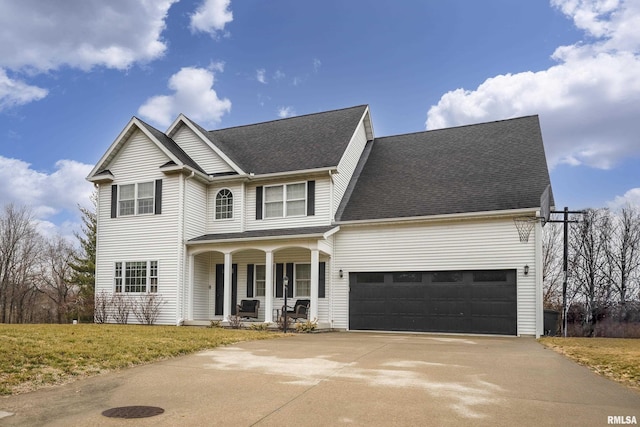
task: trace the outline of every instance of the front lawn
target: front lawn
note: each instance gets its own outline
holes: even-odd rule
[[[539,340],[542,344],[563,354],[583,365],[587,366],[596,372],[609,378],[640,390],[640,339],[600,338],[574,338],[544,337]]]
[[[0,395],[16,394],[47,386],[65,383],[77,378],[147,363],[241,341],[273,338],[281,335],[274,332],[167,326],[109,325],[84,324],[76,325],[14,325],[0,324]]]

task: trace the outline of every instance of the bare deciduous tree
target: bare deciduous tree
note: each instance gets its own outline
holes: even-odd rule
[[[598,320],[598,314],[604,303],[610,295],[610,283],[607,279],[605,272],[607,262],[605,250],[606,237],[610,232],[610,222],[607,210],[587,210],[582,217],[572,228],[572,232],[569,239],[569,245],[571,252],[570,264],[572,273],[570,278],[577,292],[583,297],[586,308],[586,313],[587,332],[589,336],[594,336],[596,324]]]
[[[606,252],[608,264],[607,269],[608,278],[617,294],[619,305],[619,320],[626,320],[626,303],[637,296],[638,288],[638,274],[640,270],[640,210],[625,205],[613,219],[613,224],[606,248]]]
[[[58,323],[63,323],[67,320],[67,312],[73,304],[78,293],[79,287],[72,282],[73,271],[71,264],[75,256],[75,251],[72,245],[62,237],[56,236],[50,241],[44,242],[40,266],[40,272],[37,283],[37,287],[38,291],[45,295],[52,301],[56,308],[56,318]]]
[[[11,204],[5,206],[0,216],[0,323],[21,323],[29,321],[36,297],[36,290],[34,284],[40,246],[40,238],[33,224],[31,211],[25,207],[18,207]]]
[[[542,259],[543,265],[543,305],[547,308],[560,309],[562,305],[563,253],[563,235],[561,226],[553,223],[547,223],[543,229]]]

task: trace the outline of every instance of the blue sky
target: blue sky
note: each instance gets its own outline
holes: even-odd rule
[[[382,136],[539,114],[557,208],[616,207],[628,202],[640,206],[640,14],[640,1],[592,0],[508,0],[386,1],[364,0],[308,2],[304,1],[146,0],[67,0],[63,1],[11,0],[0,2],[0,137],[0,206],[10,202],[31,206],[42,233],[69,235],[79,224],[77,204],[87,205],[92,186],[83,179],[134,114],[164,131],[181,111],[209,130],[369,103],[376,135]]]

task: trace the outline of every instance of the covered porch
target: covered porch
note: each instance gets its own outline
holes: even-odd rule
[[[237,315],[237,306],[243,300],[259,300],[257,317],[244,318],[242,322],[260,322],[268,324],[277,322],[286,297],[288,306],[292,307],[297,300],[310,300],[307,320],[318,322],[318,328],[332,328],[330,297],[331,259],[333,252],[333,234],[338,231],[339,227],[315,227],[281,230],[263,230],[250,232],[206,235],[186,242],[186,282],[181,295],[181,311],[184,324],[207,325],[213,320],[221,321],[223,325],[228,325],[231,318]],[[289,280],[285,291],[284,281],[285,276]]]

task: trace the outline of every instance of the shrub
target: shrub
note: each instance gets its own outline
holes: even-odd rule
[[[126,297],[119,293],[115,293],[111,298],[111,304],[113,307],[114,312],[113,315],[115,321],[120,324],[127,324],[129,315],[131,310],[131,304],[130,300]]]
[[[229,326],[233,329],[240,329],[242,326],[242,322],[240,317],[236,315],[233,315],[229,317]]]
[[[270,324],[261,322],[259,323],[252,323],[249,328],[250,330],[259,331],[265,331],[269,329],[269,325]]]
[[[212,320],[211,319],[209,327],[208,325],[207,328],[220,328],[222,327],[221,322],[220,320]]]
[[[160,313],[161,306],[165,303],[162,298],[162,296],[155,293],[148,293],[139,296],[137,304],[133,304],[132,310],[138,321],[143,324],[149,325],[153,325],[156,321]]]
[[[303,322],[295,324],[295,328],[297,332],[302,333],[310,333],[314,331],[317,327],[318,321],[317,323],[317,319],[314,318],[313,320],[307,320]]]
[[[99,324],[107,323],[109,318],[109,310],[110,298],[104,290],[95,296],[94,321]]]
[[[285,331],[284,330],[284,318],[285,317],[281,316],[277,319],[277,323],[278,329]],[[287,317],[287,330],[292,330],[294,321],[289,317]]]

